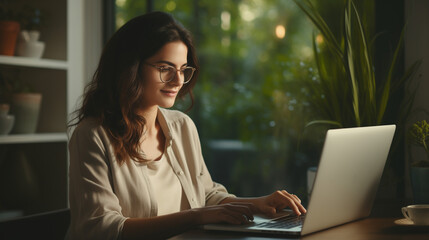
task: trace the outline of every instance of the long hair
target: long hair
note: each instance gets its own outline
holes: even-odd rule
[[[138,162],[146,161],[140,149],[140,142],[146,122],[144,118],[138,114],[143,92],[144,80],[141,75],[141,67],[145,60],[156,54],[165,44],[177,41],[183,42],[188,48],[187,60],[189,65],[197,69],[191,81],[183,86],[178,94],[179,99],[189,93],[192,107],[193,101],[192,89],[196,83],[199,67],[191,35],[186,29],[169,14],[161,12],[153,12],[133,18],[121,27],[109,40],[104,49],[97,69],[91,82],[86,86],[81,108],[75,112],[76,116],[68,126],[76,126],[85,118],[95,119],[105,129],[111,140],[116,157],[120,164],[124,163],[128,158]]]

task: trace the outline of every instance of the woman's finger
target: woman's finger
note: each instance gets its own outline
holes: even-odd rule
[[[251,209],[255,208],[254,207],[254,204],[249,202],[232,202],[234,201],[224,204],[225,205],[229,204],[232,205],[238,205],[245,206]]]
[[[298,203],[301,203],[301,201],[297,195],[289,193],[285,190],[282,190],[282,191],[285,195],[290,197],[295,201]]]
[[[221,220],[219,221],[233,224],[242,224],[248,222],[247,218],[244,217],[245,215],[238,216],[233,214],[224,213]]]
[[[301,201],[301,200],[298,196],[294,194],[290,194],[297,204],[296,204],[299,209],[301,213],[306,213],[306,210],[304,206],[302,206]]]
[[[301,203],[301,201],[297,195],[293,194],[291,194],[292,197],[296,202]]]
[[[230,211],[231,211],[231,213],[239,217],[239,218],[243,218],[243,217],[247,220],[253,220],[253,212],[250,208],[254,205],[253,204],[245,203],[230,203],[222,205],[219,206],[223,206]]]
[[[253,220],[253,215],[248,206],[241,205],[237,204],[233,204],[227,203],[229,204],[218,205],[218,212],[220,217],[220,221],[235,224],[241,224],[246,223],[250,220]]]
[[[288,205],[293,211],[296,215],[301,215],[301,213],[306,213],[306,212],[305,208],[301,205],[301,201],[296,195],[288,193],[286,190],[282,190],[281,192],[286,199],[289,203]]]

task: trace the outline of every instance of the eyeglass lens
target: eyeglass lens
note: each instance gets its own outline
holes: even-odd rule
[[[165,82],[169,82],[173,80],[175,77],[177,70],[174,68],[167,68],[160,71],[161,76],[161,80]],[[181,70],[181,75],[185,76],[184,77],[184,83],[186,83],[190,81],[193,75],[194,70],[191,68],[185,68]]]

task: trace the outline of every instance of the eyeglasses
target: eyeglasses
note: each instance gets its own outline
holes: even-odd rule
[[[193,67],[188,66],[180,69],[179,70],[171,66],[158,66],[148,63],[144,63],[159,70],[160,75],[160,79],[163,83],[167,83],[172,81],[175,77],[177,72],[180,71],[181,75],[185,76],[184,77],[184,81],[183,84],[187,83],[191,80],[196,69]]]

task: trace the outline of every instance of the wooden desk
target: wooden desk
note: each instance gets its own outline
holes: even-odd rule
[[[198,230],[192,230],[169,239],[172,240],[197,239],[203,239],[207,240],[216,239],[228,239],[255,240],[278,239],[291,239],[314,240],[379,240],[429,240],[429,227],[401,226],[394,223],[394,221],[401,218],[393,217],[370,217],[365,219],[346,224],[319,232],[304,236],[300,238],[274,235],[268,236],[257,234],[243,233],[221,232]]]

